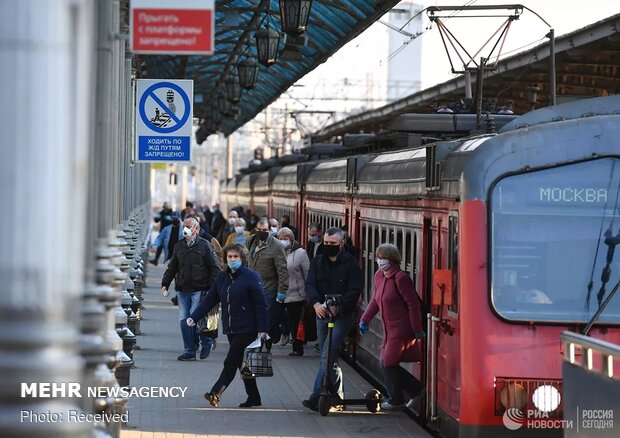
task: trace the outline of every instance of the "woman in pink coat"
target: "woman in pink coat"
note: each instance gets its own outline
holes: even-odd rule
[[[381,364],[389,397],[387,401],[381,404],[381,408],[385,410],[404,408],[405,404],[403,389],[412,396],[419,395],[424,387],[400,366],[399,362],[416,362],[421,360],[421,352],[418,340],[424,337],[422,327],[421,302],[415,290],[411,277],[400,269],[401,256],[397,247],[390,244],[381,244],[376,251],[376,259],[379,269],[375,274],[374,281],[375,290],[372,299],[362,317],[359,326],[361,336],[368,332],[370,322],[379,311],[383,327],[383,339],[381,351]]]

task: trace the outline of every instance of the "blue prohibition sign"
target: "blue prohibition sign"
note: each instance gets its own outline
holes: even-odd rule
[[[183,127],[187,121],[190,115],[190,103],[189,98],[183,89],[179,86],[171,82],[160,82],[153,85],[146,89],[141,98],[139,104],[139,111],[141,119],[148,128],[159,133],[171,133],[176,131]],[[173,126],[169,127],[159,127],[152,124],[145,112],[146,99],[150,97],[177,123]],[[184,103],[184,114],[180,119],[169,109],[167,105],[158,98],[154,91],[160,88],[169,88],[178,92]]]

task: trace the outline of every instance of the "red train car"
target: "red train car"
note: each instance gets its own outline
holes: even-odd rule
[[[563,416],[561,369],[562,357],[561,331],[581,331],[598,309],[600,302],[620,279],[620,256],[614,257],[615,246],[620,240],[620,96],[581,101],[536,111],[507,123],[499,133],[432,143],[425,142],[423,136],[442,127],[456,132],[472,123],[471,115],[405,115],[392,124],[406,143],[419,145],[405,149],[320,162],[296,182],[297,223],[304,231],[309,222],[319,222],[325,227],[347,225],[359,253],[365,281],[362,309],[372,295],[376,246],[386,242],[397,244],[403,256],[402,268],[411,275],[424,305],[427,324],[426,355],[420,364],[402,364],[413,377],[426,383],[427,395],[416,407],[421,417],[446,437],[562,436]],[[374,320],[369,334],[347,347],[348,356],[380,381],[379,357],[382,334],[380,320]],[[589,335],[620,344],[620,297],[614,298],[598,318]],[[292,207],[293,193],[272,193],[274,205],[287,195]]]

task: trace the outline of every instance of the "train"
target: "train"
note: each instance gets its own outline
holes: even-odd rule
[[[299,231],[301,243],[306,241],[308,224],[318,222],[325,228],[345,226],[358,252],[364,280],[360,312],[372,298],[376,248],[382,243],[397,244],[402,254],[402,269],[410,274],[423,304],[427,335],[424,344],[424,361],[402,365],[411,375],[426,384],[427,394],[415,409],[428,426],[445,437],[561,436],[562,400],[562,356],[561,331],[582,331],[620,279],[620,254],[614,258],[615,244],[620,243],[620,95],[574,101],[516,116],[495,115],[486,130],[479,130],[479,120],[472,114],[406,114],[395,117],[385,134],[353,135],[336,148],[343,155],[325,160],[312,160],[246,173],[230,180],[221,194],[223,208],[241,204],[260,214],[278,218],[287,213]],[[381,381],[379,359],[382,334],[380,319],[374,319],[365,337],[352,336],[343,354],[371,376]],[[612,300],[593,323],[589,336],[620,344],[620,296]]]

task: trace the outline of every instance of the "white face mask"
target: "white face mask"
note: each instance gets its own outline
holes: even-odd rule
[[[271,231],[272,235],[275,235],[273,236],[277,235],[278,229],[277,227],[271,227]]]
[[[387,259],[376,259],[379,269],[384,270],[384,271],[390,268],[391,264],[391,262]]]
[[[187,238],[191,237],[192,233],[190,228],[186,227],[183,227],[183,236]]]
[[[284,248],[288,248],[290,246],[291,242],[289,240],[283,239],[279,239],[280,242]]]
[[[235,223],[237,219],[235,218],[228,218],[228,222],[230,225],[234,225],[234,223]]]
[[[244,227],[242,226],[236,226],[235,229],[236,233],[242,233],[244,231]]]

